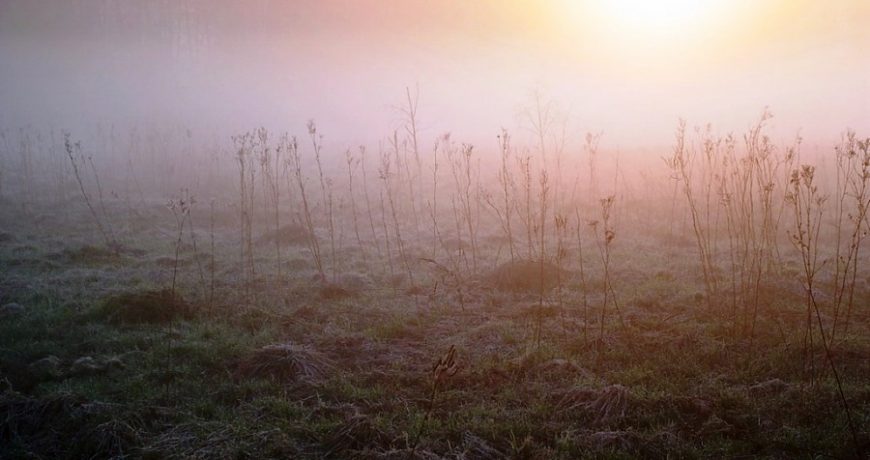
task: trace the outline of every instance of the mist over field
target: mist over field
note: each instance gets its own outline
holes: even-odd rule
[[[730,458],[867,458],[870,450],[870,283],[866,237],[870,229],[870,2],[793,0],[249,0],[0,0],[0,458],[369,458],[373,459]]]
[[[799,130],[808,138],[835,142],[845,128],[867,126],[868,81],[870,66],[865,58],[870,34],[864,25],[870,6],[861,1],[837,1],[829,5],[811,1],[715,2],[690,22],[652,26],[618,17],[593,2],[552,0],[544,2],[510,1],[446,2],[319,1],[256,1],[242,3],[225,1],[137,2],[95,1],[5,1],[0,7],[0,56],[5,64],[0,75],[0,122],[10,128],[28,124],[82,130],[98,123],[183,125],[210,132],[246,130],[258,126],[301,134],[308,119],[316,119],[337,148],[378,141],[398,125],[394,106],[402,104],[405,87],[420,88],[422,135],[427,141],[447,130],[491,149],[498,128],[521,128],[520,114],[535,89],[556,100],[570,116],[569,132],[604,131],[612,145],[668,147],[678,117],[700,124],[713,122],[724,132],[745,129],[766,105],[776,114],[776,134],[785,139]]]

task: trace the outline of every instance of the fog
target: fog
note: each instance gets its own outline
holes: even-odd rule
[[[380,458],[384,459],[765,458],[870,458],[870,253],[870,0],[0,0],[0,458]]]
[[[679,117],[696,124],[712,123],[723,132],[746,129],[767,106],[774,114],[774,132],[784,140],[799,132],[810,141],[833,142],[847,128],[861,129],[870,125],[870,60],[866,59],[870,33],[866,27],[870,6],[861,0],[728,2],[689,24],[665,25],[673,30],[652,30],[633,22],[618,22],[596,13],[594,2],[551,0],[545,2],[499,1],[350,1],[26,1],[4,0],[0,5],[0,125],[11,128],[29,125],[74,130],[112,124],[117,126],[180,125],[224,137],[258,126],[304,134],[306,120],[316,119],[330,146],[337,148],[376,143],[399,125],[396,107],[404,104],[406,87],[419,92],[420,136],[428,140],[448,131],[458,138],[491,149],[500,127],[524,131],[524,113],[536,91],[559,105],[571,138],[602,130],[609,145],[624,148],[668,146]]]

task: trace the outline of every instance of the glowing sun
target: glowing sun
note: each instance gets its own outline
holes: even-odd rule
[[[616,26],[660,32],[678,32],[676,29],[697,27],[713,19],[728,0],[607,0],[595,2],[595,8],[602,18]]]

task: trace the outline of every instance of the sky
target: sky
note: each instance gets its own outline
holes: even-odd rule
[[[669,145],[680,117],[695,125],[710,123],[720,132],[743,131],[768,107],[774,115],[772,130],[785,140],[799,132],[806,140],[835,141],[847,127],[867,134],[870,128],[870,3],[865,0],[609,0],[285,0],[226,1],[222,0],[0,0],[0,127],[30,125],[77,129],[89,124],[178,124],[232,135],[259,126],[303,135],[307,120],[314,119],[328,141],[338,146],[377,142],[399,126],[407,88],[418,95],[420,134],[425,138],[452,131],[454,138],[495,147],[495,137],[502,127],[529,135],[527,115],[536,94],[558,108],[567,135],[580,139],[588,131],[603,132],[609,144],[627,148]]]

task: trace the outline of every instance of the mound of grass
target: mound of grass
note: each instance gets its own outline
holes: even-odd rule
[[[356,297],[359,293],[351,288],[350,288],[338,283],[327,283],[320,287],[319,292],[320,297],[324,300],[338,300]]]
[[[85,265],[108,264],[117,262],[121,260],[121,251],[117,248],[112,248],[103,246],[87,245],[80,246],[82,247],[64,249],[59,255],[63,261],[72,264]]]
[[[546,262],[542,263],[539,261],[523,259],[505,263],[501,265],[485,276],[485,281],[499,290],[510,292],[524,293],[539,292],[543,280],[543,290],[548,291],[556,287],[559,279],[560,269],[553,264]],[[562,278],[565,279],[566,273],[562,272]]]
[[[286,225],[281,227],[276,231],[274,230],[263,235],[256,241],[260,244],[274,244],[277,242],[282,245],[289,246],[303,246],[307,244],[310,238],[310,232],[304,227],[297,225]]]
[[[269,378],[287,382],[301,379],[320,378],[331,365],[323,355],[309,347],[292,343],[283,343],[264,346],[239,362],[236,367],[236,375],[240,378],[248,378],[252,377]]]
[[[625,416],[634,398],[626,387],[616,384],[607,386],[599,391],[594,391],[584,388],[576,388],[569,391],[558,405],[566,410],[581,409],[588,411],[595,423],[600,424],[620,420]]]
[[[128,325],[133,324],[162,324],[178,318],[188,319],[192,317],[193,309],[178,293],[173,296],[171,291],[167,289],[151,290],[123,293],[104,300],[95,313],[96,316],[112,324]]]
[[[53,355],[51,355],[31,363],[28,367],[29,374],[34,378],[38,380],[48,380],[60,378],[62,375],[60,358]]]

